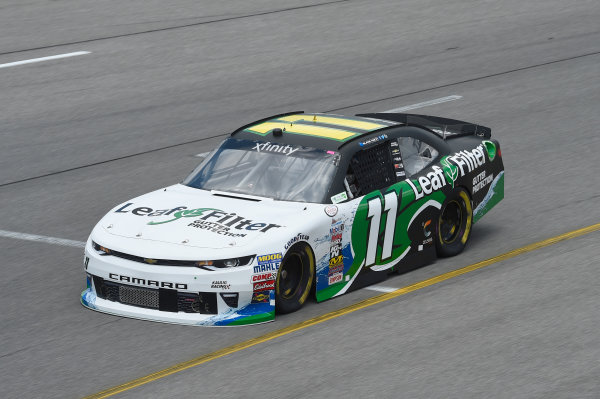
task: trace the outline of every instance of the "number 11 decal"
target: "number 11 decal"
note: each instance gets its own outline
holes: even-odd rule
[[[365,267],[370,267],[376,263],[380,226],[384,214],[386,217],[385,228],[383,232],[383,243],[381,252],[380,261],[382,262],[388,259],[392,256],[392,245],[395,232],[398,203],[398,198],[396,193],[393,191],[384,195],[383,199],[379,197],[371,199],[367,202],[368,210],[367,218],[369,222],[369,228],[367,244],[367,248],[365,262]]]

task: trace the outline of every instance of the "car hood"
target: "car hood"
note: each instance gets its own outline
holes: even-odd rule
[[[275,201],[271,199],[221,192],[201,190],[178,184],[130,200],[114,208],[96,226],[109,235],[159,243],[176,244],[189,247],[221,249],[247,246],[251,243],[285,239],[291,226],[302,224],[306,221],[302,211],[307,209],[307,204],[292,202]]]

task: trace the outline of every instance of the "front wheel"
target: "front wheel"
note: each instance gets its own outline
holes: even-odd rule
[[[473,214],[471,202],[468,193],[464,188],[459,188],[448,196],[441,209],[437,224],[436,245],[438,256],[446,257],[456,255],[463,251],[469,238],[471,230]]]
[[[284,258],[278,271],[275,289],[276,309],[279,313],[289,313],[297,310],[301,308],[305,302],[310,292],[314,278],[315,270],[315,265],[313,253],[311,249],[307,244],[300,243],[293,246],[287,253]]]

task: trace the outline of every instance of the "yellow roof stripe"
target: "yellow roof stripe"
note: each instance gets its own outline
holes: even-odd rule
[[[268,134],[272,130],[276,128],[284,129],[285,127],[287,133],[308,135],[337,140],[342,141],[357,135],[358,133],[327,127],[316,125],[292,124],[284,122],[270,122],[264,122],[247,128],[246,130],[264,135]]]
[[[369,131],[387,127],[388,125],[371,122],[352,119],[348,119],[341,117],[336,117],[308,114],[298,114],[278,118],[276,119],[291,122],[305,121],[319,123],[324,123],[337,126],[358,129]]]

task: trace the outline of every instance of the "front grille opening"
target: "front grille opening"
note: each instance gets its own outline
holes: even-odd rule
[[[124,285],[119,285],[118,287],[119,301],[122,303],[137,306],[148,308],[157,309],[159,308],[159,295],[158,290],[154,290]]]
[[[132,306],[169,312],[177,312],[207,314],[218,314],[216,292],[182,292],[172,289],[159,288],[155,289],[135,286],[109,281],[97,276],[92,276],[96,293],[99,298]]]
[[[239,293],[235,292],[237,293],[220,293],[221,298],[222,298],[227,305],[232,308],[237,308],[238,306],[239,297]]]

